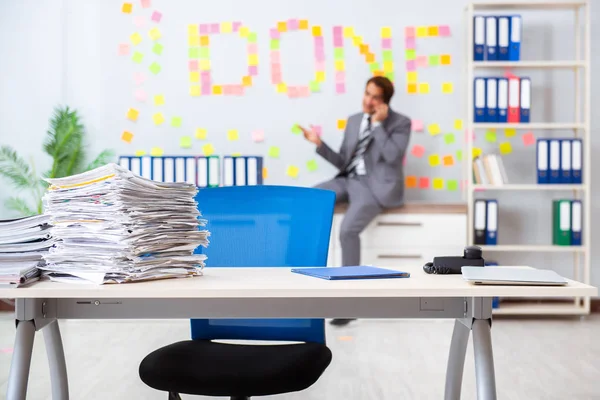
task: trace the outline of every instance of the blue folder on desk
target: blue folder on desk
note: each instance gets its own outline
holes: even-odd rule
[[[292,272],[329,280],[369,279],[401,278],[410,277],[410,273],[368,266],[350,266],[346,267],[336,267],[314,268],[295,268],[291,270]]]

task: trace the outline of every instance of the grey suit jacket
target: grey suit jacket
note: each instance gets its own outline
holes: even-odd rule
[[[379,202],[381,206],[388,208],[401,206],[404,202],[404,184],[403,159],[409,142],[411,130],[411,119],[390,109],[387,118],[376,128],[371,133],[372,139],[365,153],[364,158],[367,174],[368,185],[374,196]],[[348,118],[342,144],[339,152],[334,151],[324,142],[317,148],[316,152],[340,170],[338,177],[343,176],[358,143],[358,139],[361,122],[364,114],[358,113]]]

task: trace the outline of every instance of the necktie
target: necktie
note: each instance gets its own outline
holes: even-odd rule
[[[359,141],[349,164],[346,170],[349,176],[354,176],[365,171],[357,171],[357,166],[363,161],[365,152],[371,139],[371,117],[369,116],[367,120],[367,124],[365,129],[359,134]]]

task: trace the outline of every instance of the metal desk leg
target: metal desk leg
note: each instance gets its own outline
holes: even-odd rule
[[[18,321],[16,332],[16,336],[14,348],[8,382],[7,400],[26,400],[27,388],[34,340],[36,329],[33,321],[29,320],[27,321]]]
[[[495,375],[491,337],[491,320],[475,319],[472,326],[473,334],[474,352],[477,388],[477,396],[478,400],[496,400],[496,394]]]
[[[460,400],[463,372],[466,352],[470,334],[470,327],[466,326],[461,320],[456,319],[453,332],[449,355],[446,374],[445,394],[444,399],[447,400]]]
[[[68,381],[64,352],[58,321],[56,320],[42,330],[44,335],[49,366],[51,376],[52,396],[53,400],[69,400]]]

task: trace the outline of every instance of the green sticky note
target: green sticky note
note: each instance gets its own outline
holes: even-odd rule
[[[344,48],[335,48],[334,51],[334,59],[336,60],[345,58],[344,57]]]
[[[210,48],[208,47],[201,47],[199,50],[199,58],[202,59],[209,59],[210,57]]]
[[[463,157],[463,153],[462,150],[457,150],[456,152],[456,156],[458,161],[462,161]]]
[[[392,72],[388,72],[390,73],[386,73],[385,76],[392,82],[394,82],[395,76],[396,75]]]
[[[299,124],[294,124],[291,129],[291,132],[294,134],[298,134],[302,133],[302,131],[298,125]]]
[[[150,71],[155,74],[157,74],[161,71],[161,67],[157,62],[153,62],[149,67]]]
[[[256,43],[257,41],[257,34],[255,32],[251,32],[248,36],[249,37],[247,39],[249,43]]]
[[[416,56],[416,50],[414,49],[406,49],[405,52],[405,56],[406,60],[415,60]]]
[[[387,61],[393,61],[393,55],[392,50],[383,50],[382,53],[382,57],[384,62]],[[413,51],[414,53],[414,50]]]
[[[457,191],[458,189],[458,181],[456,180],[447,180],[446,182],[446,186],[448,191]]]
[[[455,142],[455,135],[451,133],[449,133],[444,135],[444,140],[446,144],[451,144]]]
[[[280,148],[275,146],[271,146],[268,151],[268,156],[274,158],[278,158],[280,154]]]
[[[142,62],[143,58],[143,54],[141,52],[137,51],[133,54],[132,58],[133,62],[138,63],[138,64]]]
[[[307,167],[308,171],[312,172],[317,170],[318,168],[318,166],[316,160],[309,160],[307,163]]]
[[[280,40],[276,39],[272,39],[270,42],[270,49],[273,50],[279,50],[280,48]]]
[[[311,81],[310,84],[310,91],[314,93],[319,92],[320,92],[320,83],[317,81]]]
[[[194,47],[195,48],[190,48],[188,51],[188,57],[191,59],[198,59],[200,56],[200,48]]]
[[[180,138],[180,147],[183,148],[191,148],[192,146],[192,140],[191,136],[184,136]]]
[[[380,66],[381,65],[377,62],[372,62],[374,63],[370,63],[369,68],[370,66],[370,71],[373,72],[381,69]]]
[[[152,49],[153,52],[158,55],[161,55],[164,48],[164,46],[163,45],[159,43],[155,43]]]
[[[487,130],[485,134],[485,140],[491,143],[495,143],[497,140],[497,136],[495,130]]]
[[[182,118],[180,117],[172,117],[171,122],[171,126],[174,127],[181,127],[182,123]]]
[[[438,66],[439,64],[439,55],[430,55],[429,58],[429,65],[432,66]]]

